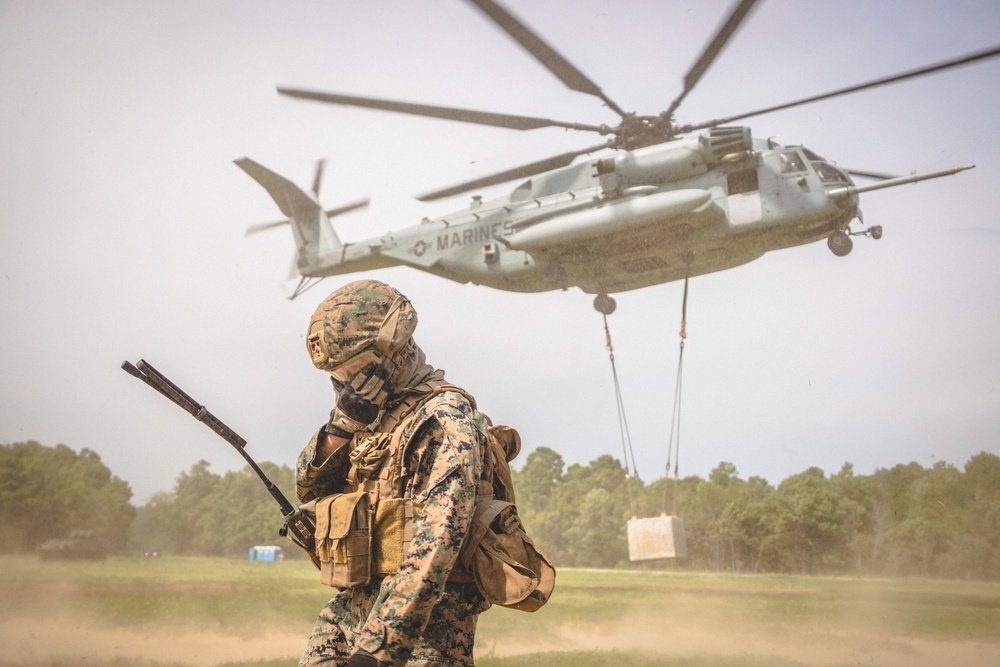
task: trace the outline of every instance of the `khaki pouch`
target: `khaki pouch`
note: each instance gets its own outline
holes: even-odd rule
[[[460,562],[470,573],[480,593],[489,601],[498,605],[529,612],[535,611],[547,602],[555,586],[555,570],[548,558],[539,551],[525,532],[513,504],[504,501],[489,499],[477,504],[467,540],[460,555]]]
[[[405,498],[397,499],[383,498],[378,503],[375,515],[373,549],[373,570],[375,574],[386,575],[398,572],[410,543],[412,534],[412,506],[410,500]]]
[[[354,588],[368,584],[371,578],[371,515],[368,495],[363,489],[352,493],[337,494],[320,499],[316,504],[316,552],[320,563],[321,583],[339,589]]]

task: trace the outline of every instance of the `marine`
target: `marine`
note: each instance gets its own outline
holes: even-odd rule
[[[306,344],[315,367],[330,374],[337,405],[303,450],[297,462],[297,493],[302,503],[311,503],[317,514],[317,546],[324,582],[340,590],[320,613],[299,665],[335,665],[354,667],[472,665],[477,617],[491,605],[458,561],[480,497],[485,452],[489,443],[489,419],[477,411],[474,399],[463,390],[444,381],[444,372],[431,367],[412,337],[418,317],[409,300],[393,288],[376,280],[361,280],[339,288],[320,304],[310,321]]]

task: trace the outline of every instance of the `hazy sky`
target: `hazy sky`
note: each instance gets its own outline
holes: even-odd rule
[[[329,382],[309,362],[303,339],[310,313],[327,293],[356,276],[329,279],[296,301],[287,300],[293,244],[287,229],[244,239],[245,226],[280,217],[271,199],[231,161],[246,155],[307,186],[317,158],[328,158],[322,198],[327,207],[371,195],[371,208],[335,221],[344,240],[360,240],[459,208],[468,197],[425,205],[411,199],[418,193],[598,142],[593,136],[554,129],[521,132],[308,103],[276,95],[278,84],[594,123],[617,121],[595,98],[570,91],[465,2],[143,2],[14,0],[0,3],[0,379],[0,442],[36,441],[94,449],[142,503],[203,457],[219,472],[242,466],[242,458],[203,426],[118,368],[124,359],[146,358],[246,438],[256,458],[290,464],[333,405]],[[1000,177],[1000,59],[881,89],[746,120],[754,135],[807,146],[847,167],[903,174],[974,163],[977,168],[957,176],[861,195],[866,223],[884,225],[883,240],[858,239],[850,257],[835,258],[823,243],[778,251],[742,267],[691,281],[680,444],[680,474],[705,476],[722,460],[775,483],[815,465],[832,474],[848,461],[862,474],[909,461],[960,465],[980,450],[1000,453],[1000,221],[996,212]],[[398,268],[371,274],[409,295],[421,317],[416,336],[432,362],[473,393],[486,413],[521,430],[526,449],[551,446],[571,464],[622,451],[602,319],[579,289],[534,295],[508,294]],[[768,106],[918,67],[1000,43],[1000,3],[952,1],[823,2],[764,0],[680,108],[678,121],[697,122]],[[681,79],[729,9],[730,2],[510,0],[508,6],[627,110],[658,114],[679,93]],[[639,474],[647,480],[663,474],[675,380],[682,285],[674,283],[621,294],[610,321]],[[517,183],[482,192],[495,197]]]

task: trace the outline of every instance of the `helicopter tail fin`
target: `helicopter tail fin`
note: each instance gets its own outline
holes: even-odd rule
[[[297,267],[301,275],[309,275],[311,267],[319,264],[321,259],[335,253],[339,256],[343,245],[330,223],[328,214],[321,206],[315,193],[304,190],[291,181],[248,158],[244,157],[233,162],[266,189],[287,220],[271,223],[248,229],[248,232],[290,223],[297,247]]]

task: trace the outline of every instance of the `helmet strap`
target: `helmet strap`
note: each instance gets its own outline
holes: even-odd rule
[[[393,349],[393,340],[398,326],[402,308],[406,301],[403,297],[399,296],[392,303],[380,327],[378,335],[375,343],[375,348],[387,358],[392,358],[397,350]]]

